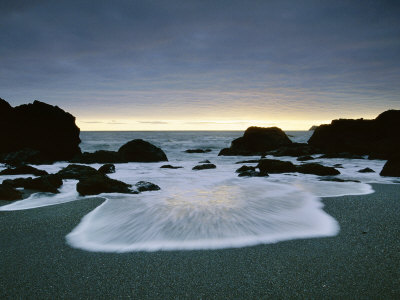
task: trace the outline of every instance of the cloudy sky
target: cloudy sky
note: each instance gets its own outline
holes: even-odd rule
[[[284,129],[302,129],[340,117],[357,117],[372,118],[389,108],[400,109],[400,1],[373,1],[310,1],[243,1],[193,1],[187,0],[149,1],[83,1],[29,1],[1,0],[0,8],[0,97],[15,105],[30,102],[36,99],[59,106],[75,115],[82,130],[177,130],[181,129],[242,130],[250,125],[278,126]]]

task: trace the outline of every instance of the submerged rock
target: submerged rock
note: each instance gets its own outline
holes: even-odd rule
[[[306,164],[300,165],[296,167],[296,171],[300,173],[308,174],[312,174],[321,176],[334,175],[338,175],[341,173],[333,167],[329,167],[321,165],[317,163],[308,163]]]
[[[286,161],[275,160],[269,159],[264,159],[260,160],[257,166],[258,169],[259,167],[260,172],[262,175],[270,173],[280,173],[295,172],[296,170],[296,166],[290,162]]]
[[[5,200],[9,201],[20,200],[23,198],[22,193],[11,186],[3,183],[4,184],[0,184],[0,200]]]
[[[189,149],[184,151],[187,153],[207,153],[213,151],[210,149]]]
[[[159,148],[155,146],[150,143],[140,139],[136,139],[127,143],[120,147],[118,153],[124,161],[129,162],[153,162],[168,161],[167,157],[163,151]]]
[[[176,166],[168,165],[164,165],[159,168],[164,168],[173,169],[184,168],[181,166]]]
[[[13,154],[18,163],[45,163],[63,160],[68,160],[81,152],[79,146],[80,141],[79,136],[80,131],[75,122],[75,117],[56,106],[51,105],[35,100],[34,103],[21,105],[14,108],[9,105],[5,100],[0,99],[0,151],[4,159],[12,160],[12,156],[7,158],[7,155]],[[30,151],[29,155],[21,155],[20,151]]]
[[[161,188],[157,185],[153,183],[144,181],[140,181],[136,183],[135,186],[136,187],[138,192],[151,191],[161,190],[159,189]]]
[[[103,174],[107,174],[114,173],[116,172],[115,165],[113,164],[105,164],[99,168],[98,171]]]
[[[202,164],[212,163],[208,160],[204,160],[202,161],[198,162]]]
[[[375,171],[369,168],[365,168],[357,171],[360,173],[375,173]]]
[[[390,159],[386,162],[381,172],[380,173],[381,176],[387,176],[400,177],[400,156],[397,156],[397,157]]]
[[[377,118],[371,120],[357,119],[359,120],[347,119],[334,120],[328,125],[322,125],[317,128],[307,143],[314,147],[320,148],[325,153],[341,153],[345,152],[357,155],[368,155],[372,158],[388,159],[400,152],[400,136],[397,131],[400,126],[400,110],[389,110],[380,114]]]
[[[21,166],[13,168],[8,168],[0,172],[0,175],[12,175],[31,174],[37,176],[48,175],[48,173],[46,171],[35,168],[30,166],[24,165],[22,166]]]
[[[216,167],[216,165],[209,163],[207,164],[198,165],[192,168],[192,170],[198,170],[211,169],[215,169]]]
[[[131,190],[131,185],[125,183],[117,180],[111,179],[105,175],[101,174],[97,175],[80,179],[76,187],[76,189],[80,195],[97,195],[103,193],[136,193]]]
[[[225,155],[229,156],[238,155],[262,155],[268,151],[276,149],[279,147],[288,145],[292,144],[291,140],[287,136],[280,128],[274,127],[267,128],[255,127],[249,127],[245,132],[243,136],[232,141],[230,148],[225,148],[220,151],[219,155]]]
[[[301,156],[297,158],[297,161],[306,161],[315,159],[311,156],[307,155],[305,156]]]
[[[49,174],[51,175],[46,175],[35,178],[21,178],[4,180],[3,184],[5,184],[15,188],[16,187],[22,187],[25,189],[33,190],[42,192],[59,193],[58,188],[62,186],[63,182],[60,176],[53,174]]]

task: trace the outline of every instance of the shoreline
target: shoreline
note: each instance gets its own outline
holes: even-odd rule
[[[0,212],[0,242],[1,246],[0,255],[0,298],[159,298],[318,298],[387,299],[400,297],[400,217],[400,185],[372,184],[375,193],[358,196],[347,196],[323,198],[324,210],[338,221],[340,228],[339,234],[333,237],[302,239],[249,247],[213,250],[171,251],[115,253],[89,252],[69,247],[64,238],[79,222],[81,218],[100,204],[104,200],[95,198],[29,210],[5,212]]]

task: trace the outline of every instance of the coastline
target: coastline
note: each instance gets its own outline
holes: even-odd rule
[[[400,297],[400,220],[400,185],[372,184],[376,193],[365,195],[324,198],[325,210],[339,222],[341,229],[336,237],[295,240],[243,248],[217,250],[111,253],[88,252],[71,248],[65,242],[65,237],[79,222],[81,218],[100,204],[104,200],[96,198],[22,211],[0,212],[0,265],[0,299],[21,298],[153,298],[317,298],[388,299]]]

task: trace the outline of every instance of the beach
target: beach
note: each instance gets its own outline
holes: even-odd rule
[[[103,199],[95,198],[29,210],[0,212],[0,266],[0,299],[31,298],[91,298],[104,299],[117,298],[154,299],[159,298],[307,298],[398,299],[400,295],[400,218],[400,185],[373,184],[375,193],[367,195],[324,198],[324,210],[338,221],[340,228],[339,235],[332,237],[295,240],[243,248],[215,250],[140,252],[118,253],[89,252],[71,248],[65,243],[65,236],[78,224],[82,217],[102,203]]]

